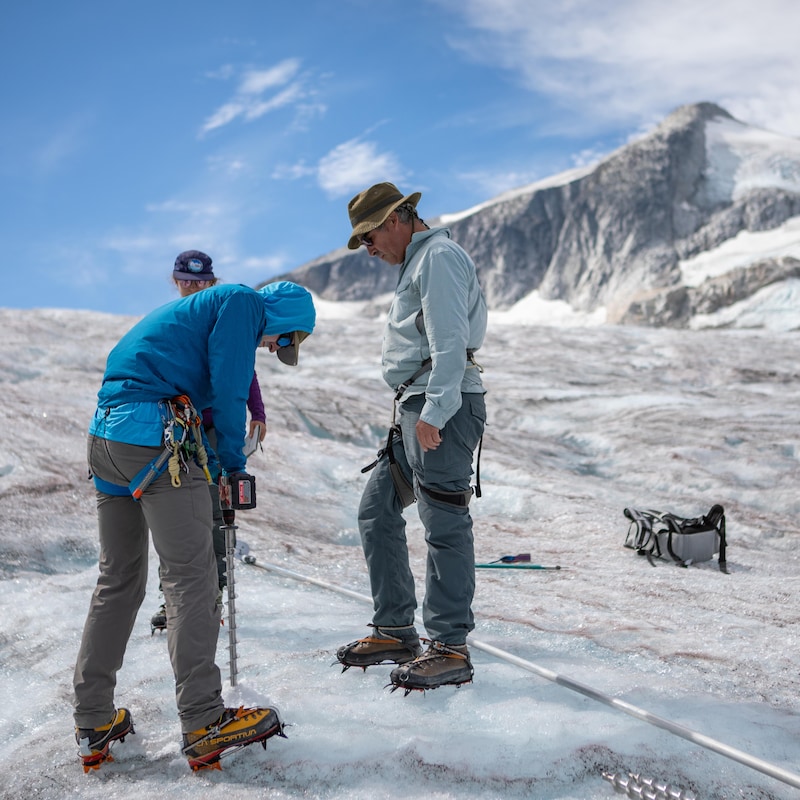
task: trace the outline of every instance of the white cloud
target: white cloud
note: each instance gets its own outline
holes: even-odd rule
[[[235,155],[220,154],[209,156],[206,160],[211,173],[217,173],[232,178],[247,172],[251,166],[248,158]]]
[[[705,100],[715,101],[749,122],[794,135],[800,134],[800,89],[795,78],[800,70],[800,51],[796,40],[797,0],[727,0],[723,3],[706,0],[673,0],[669,3],[652,0],[618,0],[613,3],[600,3],[595,0],[565,0],[561,4],[519,0],[435,0],[465,20],[472,32],[450,34],[449,44],[475,60],[499,66],[514,72],[524,85],[555,100],[586,119],[634,123],[659,118],[680,104]]]
[[[303,96],[302,87],[298,84],[293,84],[266,101],[256,101],[243,110],[244,116],[247,121],[251,121],[260,117],[269,112],[290,104],[299,99]]]
[[[330,197],[338,197],[361,189],[373,183],[386,180],[398,181],[402,179],[403,173],[399,162],[395,155],[389,152],[380,153],[377,145],[373,142],[352,139],[337,146],[321,159],[318,165],[317,174],[319,185]]]
[[[243,74],[233,98],[223,104],[206,119],[201,128],[201,136],[213,130],[223,127],[240,118],[247,122],[253,121],[272,111],[299,101],[305,96],[302,80],[298,76],[300,61],[296,59],[287,59],[266,70],[249,70]],[[267,91],[281,89],[274,96],[264,99],[263,96]],[[228,75],[228,69],[224,69],[222,73]]]
[[[300,102],[295,105],[295,117],[292,125],[290,129],[297,132],[302,132],[310,130],[311,124],[315,119],[323,117],[326,113],[329,107],[324,103],[316,101],[312,102]]]
[[[240,94],[259,95],[268,89],[283,85],[290,81],[298,72],[300,65],[299,59],[286,59],[270,69],[264,70],[252,70],[245,73],[238,89]]]
[[[273,171],[271,177],[276,180],[295,180],[312,175],[316,175],[317,168],[306,165],[304,161],[302,160],[292,165],[278,165]]]
[[[245,112],[246,104],[239,102],[229,102],[217,109],[205,123],[202,128],[202,134],[218,128],[223,127]]]
[[[224,204],[209,202],[200,202],[171,199],[158,203],[150,203],[145,206],[146,211],[152,213],[159,213],[178,214],[194,218],[216,218],[224,216],[228,211]]]
[[[316,177],[319,186],[332,198],[344,196],[374,183],[387,180],[398,182],[406,176],[396,156],[390,152],[381,152],[376,142],[351,139],[335,147],[319,160],[316,166],[306,164],[303,160],[291,165],[280,165],[273,170],[272,177],[277,180],[296,180],[312,176]]]

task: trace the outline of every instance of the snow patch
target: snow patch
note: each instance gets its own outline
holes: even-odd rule
[[[735,200],[756,189],[764,188],[784,190],[800,194],[800,139],[780,135],[729,119],[718,118],[706,124],[706,149],[709,166],[708,176],[713,186],[715,177],[721,179],[715,184],[719,200]],[[722,183],[722,177],[733,172],[733,184]]]
[[[601,307],[590,313],[579,312],[574,310],[567,302],[560,300],[547,300],[542,298],[538,290],[534,290],[505,311],[489,311],[489,318],[490,324],[500,324],[529,326],[533,325],[562,326],[584,326],[589,327],[605,324],[607,315],[606,308]]]
[[[800,330],[800,279],[790,279],[763,288],[751,296],[740,302],[711,314],[699,314],[690,320],[690,328],[696,330],[707,328],[733,327],[740,328],[763,328],[773,331],[793,331]]]
[[[773,230],[760,232],[741,231],[738,235],[724,242],[717,247],[680,262],[679,266],[684,284],[691,287],[697,287],[707,279],[721,276],[735,268],[742,267],[770,258],[777,258],[789,256],[800,260],[800,217],[792,217]]]

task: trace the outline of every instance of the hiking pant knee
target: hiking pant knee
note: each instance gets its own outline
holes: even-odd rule
[[[211,496],[213,520],[212,535],[214,552],[217,566],[218,584],[220,592],[227,586],[227,567],[226,554],[227,550],[226,535],[223,529],[224,522],[219,501],[219,488],[217,483],[212,483],[207,485]],[[163,590],[160,582],[158,590]]]
[[[371,472],[360,502],[358,517],[359,530],[369,574],[374,607],[373,624],[388,626],[406,626],[414,623],[414,614],[417,607],[414,579],[409,564],[405,522],[402,504],[396,492],[389,468],[390,462],[385,455]],[[394,446],[395,459],[411,481],[411,475],[400,442]]]
[[[462,644],[475,625],[471,608],[475,584],[473,525],[468,506],[459,506],[432,498],[419,488],[419,484],[438,492],[469,492],[474,452],[482,436],[485,424],[485,404],[483,394],[466,394],[462,395],[462,405],[441,431],[442,442],[435,450],[423,451],[416,436],[416,427],[424,402],[424,396],[412,397],[400,406],[400,424],[406,458],[415,478],[418,513],[424,527],[427,547],[426,591],[423,603],[423,621],[430,638],[449,644]]]

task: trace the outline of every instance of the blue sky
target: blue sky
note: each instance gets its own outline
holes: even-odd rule
[[[288,4],[261,0],[77,1],[68,3],[32,0],[7,5],[0,34],[0,240],[3,246],[3,306],[80,308],[139,315],[175,296],[170,280],[172,262],[179,251],[193,247],[209,253],[222,280],[253,285],[344,245],[348,237],[347,202],[358,190],[383,179],[424,194],[419,208],[424,217],[460,211],[510,189],[595,160],[646,131],[679,105],[706,100],[717,102],[741,120],[793,136],[800,136],[800,51],[796,36],[800,15],[796,0],[673,0],[563,0],[557,3],[534,0],[297,0]]]

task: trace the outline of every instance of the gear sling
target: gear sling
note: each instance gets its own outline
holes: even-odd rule
[[[209,460],[206,447],[207,441],[202,430],[202,420],[187,395],[181,395],[170,399],[158,401],[164,423],[164,450],[137,473],[128,485],[120,485],[104,480],[90,473],[96,487],[100,491],[115,496],[130,496],[138,502],[148,486],[168,468],[173,486],[177,489],[181,484],[180,471],[187,471],[188,458],[193,458],[203,471],[209,484],[213,482],[208,466]]]
[[[201,430],[202,419],[193,406],[188,396],[182,395],[162,402],[168,411],[165,418],[164,440],[165,448],[163,452],[134,477],[129,486],[131,496],[138,501],[144,491],[163,471],[168,466],[172,485],[177,488],[181,485],[180,472],[185,466],[187,457],[192,456],[203,471],[209,484],[213,482],[208,466],[208,455],[205,447]],[[188,438],[191,431],[192,441]]]
[[[361,469],[362,474],[370,471],[386,456],[389,460],[389,469],[393,484],[404,509],[415,502],[414,488],[397,462],[393,449],[395,442],[402,443],[402,436],[400,428],[396,421],[397,406],[405,392],[417,379],[432,369],[432,360],[429,356],[422,364],[418,370],[398,387],[393,401],[391,422],[384,447],[378,451],[376,460]],[[473,493],[477,497],[481,497],[480,480],[480,458],[482,446],[482,436],[478,446],[478,456],[476,468],[476,485],[464,491],[456,492],[444,492],[430,489],[418,482],[419,488],[432,499],[452,505],[463,507],[468,506]],[[466,350],[467,361],[478,367],[474,359],[474,351]]]

